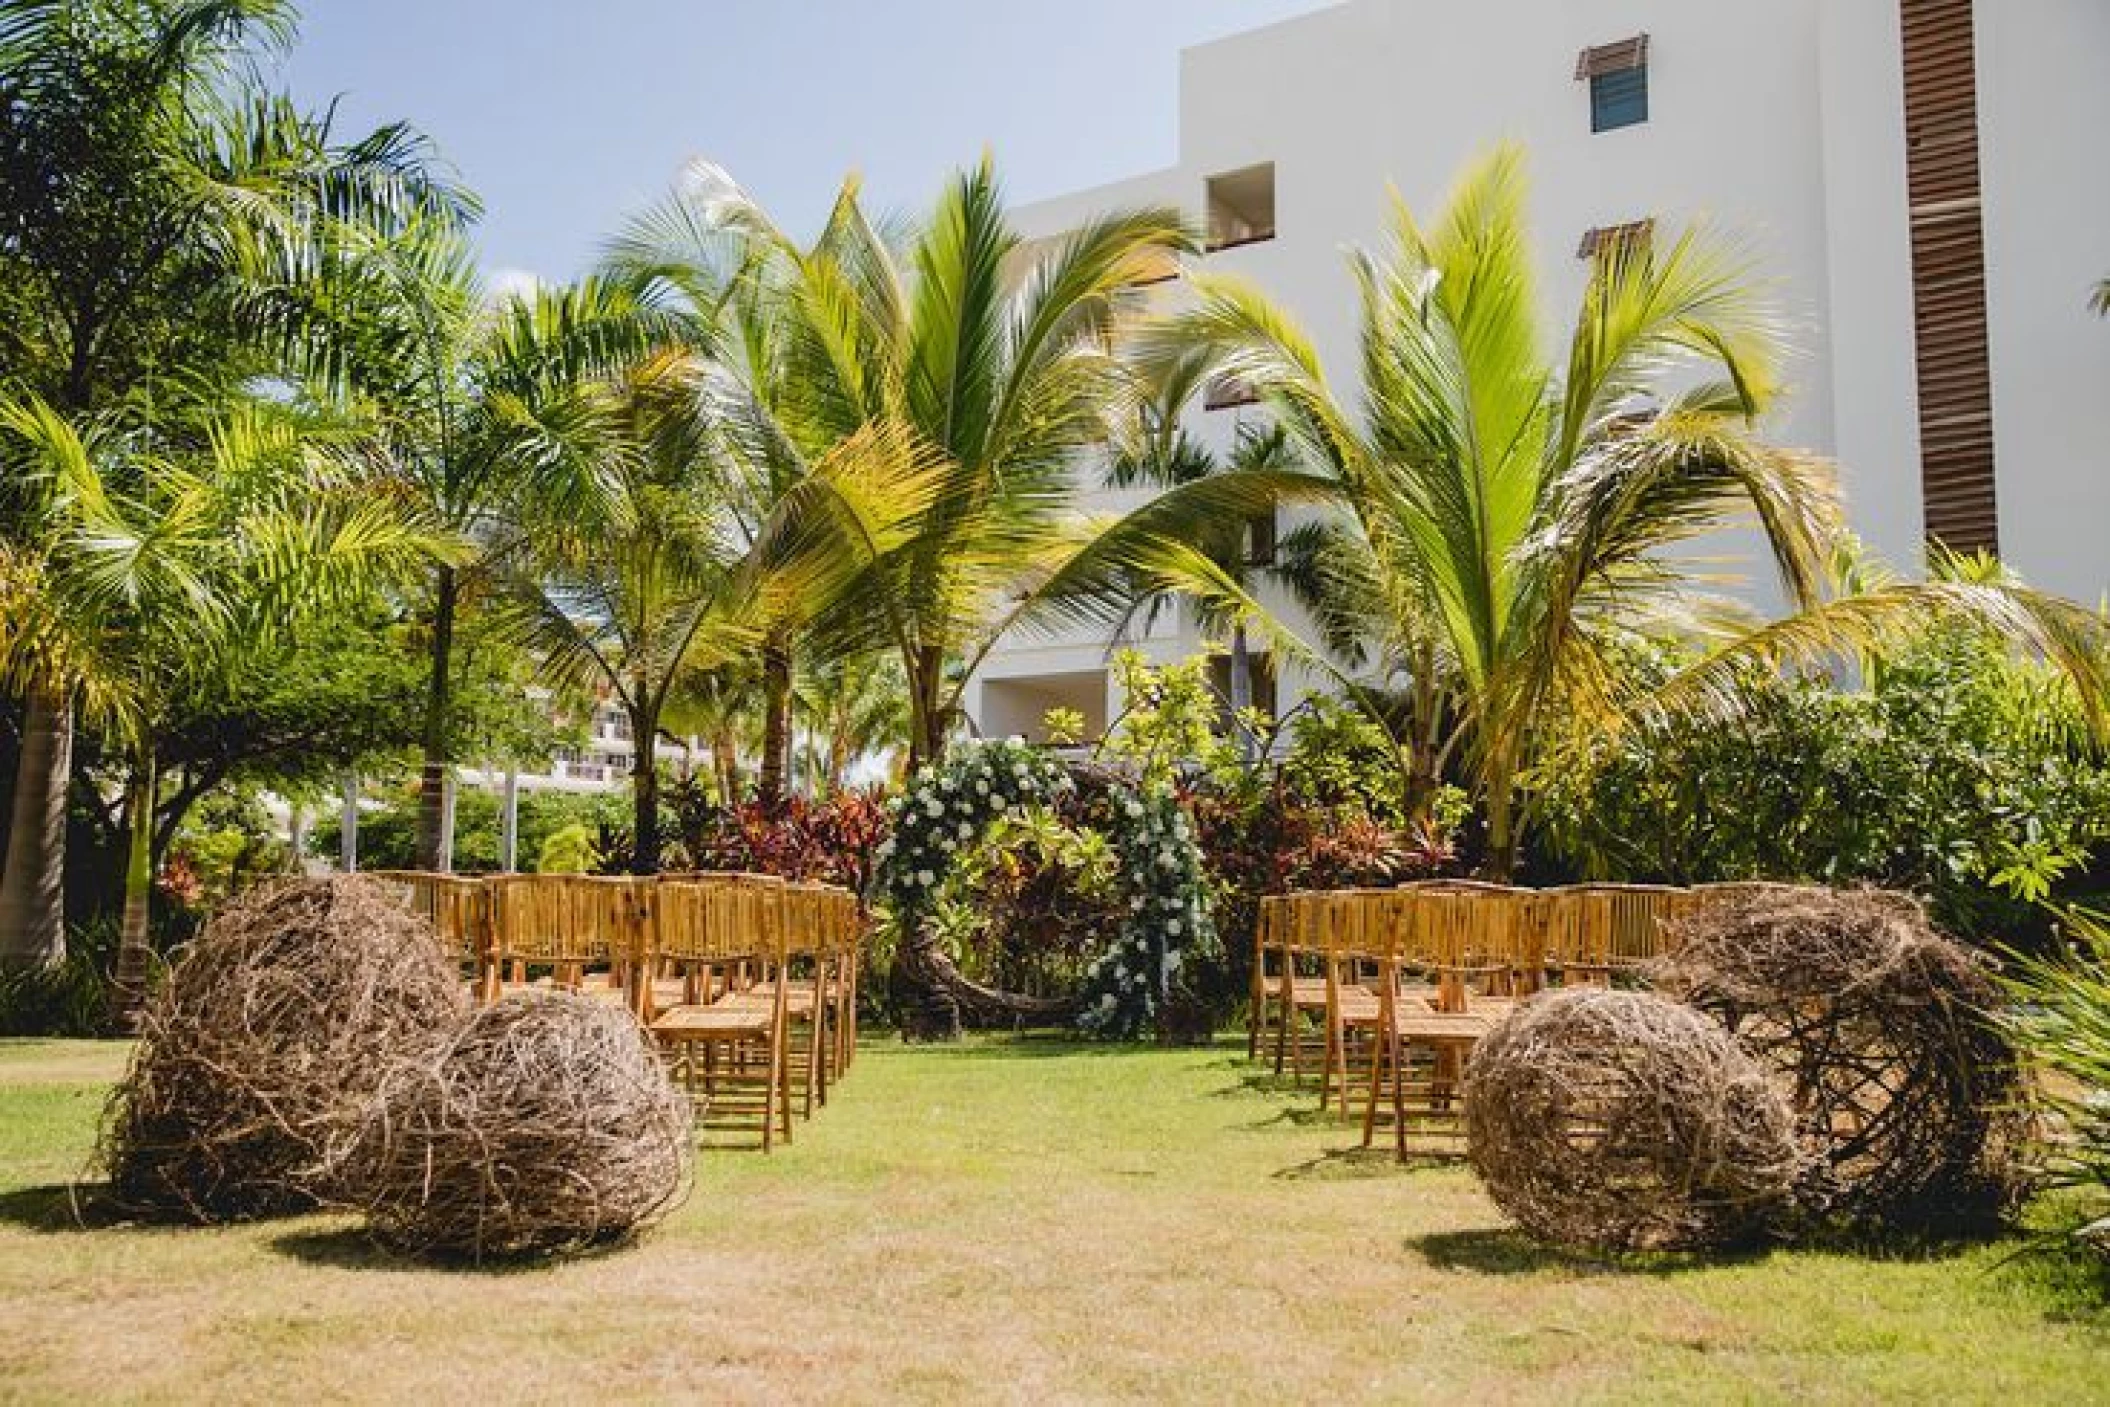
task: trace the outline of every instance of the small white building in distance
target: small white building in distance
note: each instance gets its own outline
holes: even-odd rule
[[[1503,138],[1526,148],[1548,307],[1569,319],[1588,277],[1592,233],[1705,221],[1746,241],[1800,336],[1791,397],[1766,429],[1777,441],[1817,449],[1839,460],[1856,530],[1892,563],[1914,570],[1929,536],[1960,548],[1993,547],[2035,585],[2095,603],[2110,585],[2110,322],[2090,311],[2091,290],[2110,273],[2110,186],[2100,156],[2110,125],[2110,0],[1353,0],[1187,51],[1181,58],[1179,160],[1175,166],[1019,210],[1026,234],[1051,237],[1110,207],[1173,203],[1207,224],[1212,248],[1196,263],[1250,275],[1310,331],[1338,390],[1352,402],[1357,314],[1345,249],[1382,246],[1390,190],[1431,213],[1469,160]],[[1038,737],[1048,708],[1077,709],[1096,733],[1120,710],[1106,677],[1107,639],[1076,634],[1008,639],[993,651],[966,703],[982,734]],[[1153,659],[1185,659],[1205,644],[1177,614],[1134,642]],[[1253,406],[1197,412],[1196,434],[1221,448]],[[1256,700],[1286,709],[1310,682],[1287,677]]]

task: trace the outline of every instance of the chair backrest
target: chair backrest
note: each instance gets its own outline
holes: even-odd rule
[[[1579,950],[1568,960],[1610,966],[1630,966],[1658,957],[1665,949],[1665,922],[1690,908],[1693,901],[1691,891],[1668,886],[1594,883],[1574,886],[1565,891],[1575,908],[1573,940]]]
[[[537,963],[600,963],[632,955],[624,945],[628,929],[619,924],[613,932],[602,925],[604,907],[611,903],[606,892],[584,876],[548,875],[506,875],[485,881],[489,888],[493,951],[498,960]]]
[[[370,871],[365,874],[399,896],[409,910],[430,922],[446,951],[460,962],[473,963],[483,959],[489,942],[488,917],[488,892],[480,878],[444,873],[415,871]]]

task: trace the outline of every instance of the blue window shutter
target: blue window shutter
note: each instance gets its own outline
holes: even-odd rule
[[[1590,77],[1592,132],[1603,132],[1646,122],[1648,118],[1647,68],[1642,65],[1594,74]]]

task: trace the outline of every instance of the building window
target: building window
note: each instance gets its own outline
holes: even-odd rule
[[[1589,83],[1593,134],[1646,123],[1649,115],[1647,66],[1649,39],[1645,34],[1633,38],[1584,50],[1577,61],[1576,80]]]
[[[1224,375],[1211,379],[1204,388],[1203,409],[1211,411],[1254,405],[1258,403],[1259,397],[1249,384],[1234,376]]]
[[[1275,172],[1272,161],[1211,177],[1206,181],[1207,227],[1207,247],[1211,252],[1274,239],[1276,232]]]
[[[1276,518],[1272,512],[1248,518],[1245,535],[1245,561],[1248,566],[1263,567],[1275,564],[1277,549],[1277,533]]]
[[[1592,228],[1584,233],[1577,251],[1578,258],[1594,260],[1600,272],[1613,263],[1632,259],[1647,260],[1651,253],[1654,221],[1650,218],[1618,225]]]

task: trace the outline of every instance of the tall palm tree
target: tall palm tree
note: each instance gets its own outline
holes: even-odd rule
[[[1543,350],[1520,153],[1504,147],[1469,170],[1440,218],[1426,228],[1398,203],[1386,257],[1355,257],[1362,314],[1360,419],[1336,401],[1307,338],[1248,286],[1200,278],[1196,306],[1156,331],[1153,356],[1161,362],[1206,346],[1220,368],[1261,392],[1307,452],[1333,472],[1347,520],[1333,570],[1419,666],[1418,707],[1435,709],[1434,669],[1447,666],[1488,826],[1488,866],[1505,874],[1516,860],[1516,778],[1551,717],[1605,713],[1614,689],[1599,627],[1688,584],[1674,549],[1749,512],[1756,517],[1788,595],[1799,606],[1816,604],[1840,516],[1830,468],[1812,456],[1766,445],[1754,427],[1773,394],[1779,339],[1733,252],[1699,230],[1657,248],[1626,241],[1602,252],[1558,366]],[[1701,367],[1703,379],[1674,391],[1663,372],[1675,362]]]
[[[7,0],[0,4],[0,390],[37,397],[79,430],[112,413],[142,423],[180,387],[205,379],[225,384],[268,366],[243,353],[267,352],[297,325],[294,303],[249,297],[261,268],[277,277],[306,265],[317,231],[329,223],[388,225],[421,211],[430,218],[463,218],[470,200],[435,174],[422,139],[398,125],[346,143],[329,122],[266,90],[254,60],[290,42],[295,12],[284,0]],[[60,895],[74,700],[49,677],[19,681],[25,728],[0,889],[0,962],[51,962],[64,950]],[[0,495],[0,536],[16,533],[28,506],[15,495]]]
[[[222,411],[190,439],[159,438],[94,421],[83,431],[39,399],[0,402],[0,448],[30,499],[28,532],[0,552],[0,680],[49,680],[79,702],[86,721],[109,732],[130,766],[124,806],[128,843],[116,992],[119,1013],[129,1016],[144,992],[155,811],[158,797],[157,732],[175,699],[289,647],[302,621],[373,597],[442,548],[381,503],[361,493],[313,447],[314,433],[280,404],[251,404]]]
[[[1331,544],[1335,628],[1363,618],[1409,667],[1416,760],[1460,742],[1488,825],[1487,868],[1507,875],[1518,857],[1518,782],[1530,757],[1562,731],[1615,726],[1640,703],[1624,695],[1614,647],[1624,630],[1695,605],[1691,543],[1730,525],[1755,519],[1794,611],[1781,621],[1737,635],[1669,691],[1696,706],[1733,707],[1736,681],[1750,664],[1851,652],[1899,622],[1944,612],[1988,623],[2064,665],[2100,718],[2099,623],[2072,605],[1999,583],[1893,583],[1839,597],[1829,593],[1829,567],[1844,530],[1832,469],[1818,457],[1765,443],[1756,425],[1774,398],[1782,340],[1735,251],[1698,229],[1661,245],[1623,240],[1601,251],[1559,363],[1540,348],[1544,316],[1533,279],[1521,154],[1504,146],[1468,170],[1442,215],[1426,229],[1399,203],[1386,257],[1358,255],[1363,401],[1359,418],[1336,400],[1308,338],[1248,285],[1198,278],[1196,305],[1153,331],[1145,358],[1163,366],[1206,349],[1217,368],[1260,390],[1307,453],[1332,471],[1344,519]],[[1433,720],[1448,708],[1453,740],[1439,743]]]
[[[634,825],[632,869],[641,874],[657,871],[659,852],[657,740],[674,688],[687,672],[723,664],[754,649],[770,624],[798,610],[787,602],[824,598],[900,537],[900,526],[926,497],[930,472],[922,460],[873,432],[845,440],[748,536],[726,513],[717,489],[722,481],[703,360],[678,344],[654,351],[603,392],[612,409],[599,455],[614,489],[602,513],[539,516],[533,523],[533,562],[514,578],[531,632],[551,677],[568,683],[598,677],[629,716],[636,751],[633,772]]]
[[[803,716],[814,750],[813,775],[817,792],[831,795],[845,787],[852,764],[893,751],[898,756],[908,734],[907,696],[898,659],[883,651],[824,662],[810,670],[800,683],[798,712]]]
[[[446,779],[454,759],[458,636],[464,610],[501,592],[501,579],[525,549],[523,522],[598,513],[617,487],[598,453],[600,412],[589,383],[619,370],[651,346],[662,329],[658,319],[619,289],[593,280],[494,301],[462,228],[451,222],[419,221],[397,231],[342,231],[321,263],[326,319],[306,350],[306,366],[365,410],[372,428],[367,440],[373,484],[468,546],[468,554],[433,564],[422,609],[429,674],[423,715],[416,857],[421,868],[439,867]]]

